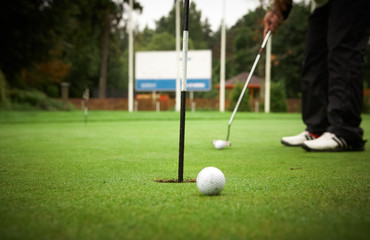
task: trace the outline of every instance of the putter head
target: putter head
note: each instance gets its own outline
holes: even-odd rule
[[[220,140],[213,140],[212,143],[215,147],[216,142],[221,141],[223,141],[224,145],[225,146],[230,147],[231,146],[231,142],[230,141]]]

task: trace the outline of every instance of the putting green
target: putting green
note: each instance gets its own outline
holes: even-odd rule
[[[304,129],[299,114],[274,114],[238,113],[232,125],[230,139],[233,146],[217,151],[210,142],[214,139],[225,139],[227,131],[227,123],[232,113],[205,112],[187,113],[185,132],[185,154],[184,177],[189,183],[158,183],[157,179],[177,179],[179,136],[179,114],[172,112],[141,112],[137,113],[89,111],[88,123],[84,124],[83,113],[79,111],[69,112],[0,112],[0,239],[367,239],[370,233],[370,145],[364,152],[338,153],[309,153],[300,148],[286,148],[279,142],[282,136],[296,134]],[[210,165],[221,169],[226,178],[226,186],[219,196],[208,197],[201,194],[191,179],[195,179],[200,170]],[[365,139],[370,139],[370,115],[364,115],[362,126],[365,131]]]

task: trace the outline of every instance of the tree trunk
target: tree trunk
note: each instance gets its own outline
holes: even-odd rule
[[[110,11],[111,10],[107,9],[105,19],[102,48],[102,55],[101,66],[99,84],[99,98],[105,98],[106,96],[107,73],[108,56],[109,48],[110,34],[111,20]]]

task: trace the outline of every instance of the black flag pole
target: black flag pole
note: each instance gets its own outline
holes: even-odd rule
[[[188,27],[189,5],[189,0],[184,0],[184,19],[183,40],[182,63],[182,72],[181,94],[180,117],[180,125],[179,148],[179,157],[178,178],[178,182],[183,182],[184,160],[184,150],[185,128],[185,123],[186,101],[186,88],[187,74],[187,70],[188,38],[189,33],[188,32]]]

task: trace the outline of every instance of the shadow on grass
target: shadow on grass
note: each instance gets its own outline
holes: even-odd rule
[[[154,182],[163,183],[195,183],[196,181],[196,179],[185,179],[181,182],[178,181],[178,179],[158,179],[153,181],[156,181]]]

